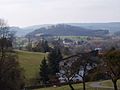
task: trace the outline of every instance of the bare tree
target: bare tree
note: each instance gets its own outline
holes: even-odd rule
[[[97,67],[97,66],[99,62],[98,57],[97,58],[98,51],[93,51],[86,53],[82,53],[77,60],[73,63],[75,68],[76,68],[77,72],[76,72],[82,79],[83,86],[83,90],[86,90],[86,84],[85,86],[86,78],[87,76],[89,71],[94,68]]]
[[[76,71],[73,65],[73,61],[72,63],[71,60],[67,60],[62,62],[61,61],[60,68],[60,75],[63,79],[64,77],[65,82],[67,82],[71,90],[75,90],[73,86],[72,85],[74,76],[75,78],[76,72]]]
[[[11,37],[12,35],[10,31],[9,32],[9,28],[4,20],[0,19],[0,90],[20,90],[24,85],[24,75],[22,74],[22,70],[17,59],[17,54],[13,51],[12,46],[12,41]]]
[[[114,90],[118,90],[117,84],[117,80],[120,79],[120,50],[111,50],[109,51],[103,55],[103,63],[101,64],[101,68],[102,68],[101,72],[105,73],[109,78],[111,78],[112,81],[114,86]]]
[[[85,86],[86,78],[86,77],[89,71],[90,70],[96,67],[97,67],[97,66],[99,62],[97,55],[98,55],[98,51],[90,51],[92,52],[85,53],[81,53],[74,55],[71,56],[64,59],[67,64],[63,65],[64,69],[63,67],[63,71],[66,73],[62,75],[65,75],[69,80],[74,79],[72,78],[76,75],[78,75],[82,78],[83,86],[83,90],[86,90],[86,84]],[[68,60],[68,59],[72,58],[72,60]],[[68,61],[65,60],[67,59]]]

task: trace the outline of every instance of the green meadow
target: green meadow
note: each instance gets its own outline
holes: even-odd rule
[[[24,51],[17,51],[18,55],[19,62],[21,66],[24,70],[25,75],[26,79],[30,79],[35,78],[39,71],[39,68],[41,60],[45,57],[43,56],[46,56],[46,54],[44,53],[30,52]]]

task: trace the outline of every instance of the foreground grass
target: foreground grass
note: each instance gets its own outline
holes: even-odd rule
[[[47,88],[35,89],[33,90],[71,90],[68,85],[64,85],[66,86],[56,87],[51,87]],[[110,88],[94,88],[87,86],[86,90],[114,90]],[[82,84],[77,84],[72,86],[75,88],[73,89],[78,90],[84,90],[82,88]]]
[[[33,90],[70,90],[69,86],[67,85],[59,87],[51,87],[47,88],[35,89]],[[82,89],[82,84],[75,84],[72,86],[76,89],[74,90],[80,90],[81,87]]]
[[[39,66],[42,59],[44,58],[45,54],[43,53],[30,52],[24,51],[17,51],[19,60],[21,67],[23,67],[25,71],[25,73],[26,79],[30,79],[35,78],[39,71]]]
[[[46,88],[34,89],[35,90],[70,90],[69,86],[67,85],[59,87],[50,87]],[[95,88],[88,86],[93,82],[89,82],[86,84],[87,88],[86,90],[115,90],[112,88]],[[101,85],[107,87],[105,86],[109,87],[113,87],[111,80],[108,80],[104,81],[100,81]],[[82,84],[75,84],[72,86],[76,89],[74,90],[84,90],[82,88]],[[118,87],[120,87],[120,80],[118,80]]]

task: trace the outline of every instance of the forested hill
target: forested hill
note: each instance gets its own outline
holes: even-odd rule
[[[35,30],[27,34],[28,37],[28,35],[31,36],[35,36],[39,34],[39,35],[43,34],[46,35],[61,36],[102,36],[108,34],[109,34],[109,30],[96,30],[88,29],[80,27],[74,26],[63,24],[57,24],[59,25],[54,25],[46,27],[43,27]]]
[[[108,23],[68,23],[68,25],[76,26],[81,27],[87,28],[90,29],[96,29],[94,30],[99,29],[103,29],[110,30],[108,31],[112,34],[118,31],[120,31],[120,22],[110,22]]]

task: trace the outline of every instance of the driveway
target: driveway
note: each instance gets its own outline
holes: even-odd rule
[[[109,88],[113,89],[113,87],[105,86],[103,86],[101,82],[91,82],[93,83],[89,84],[90,87],[97,88]]]

